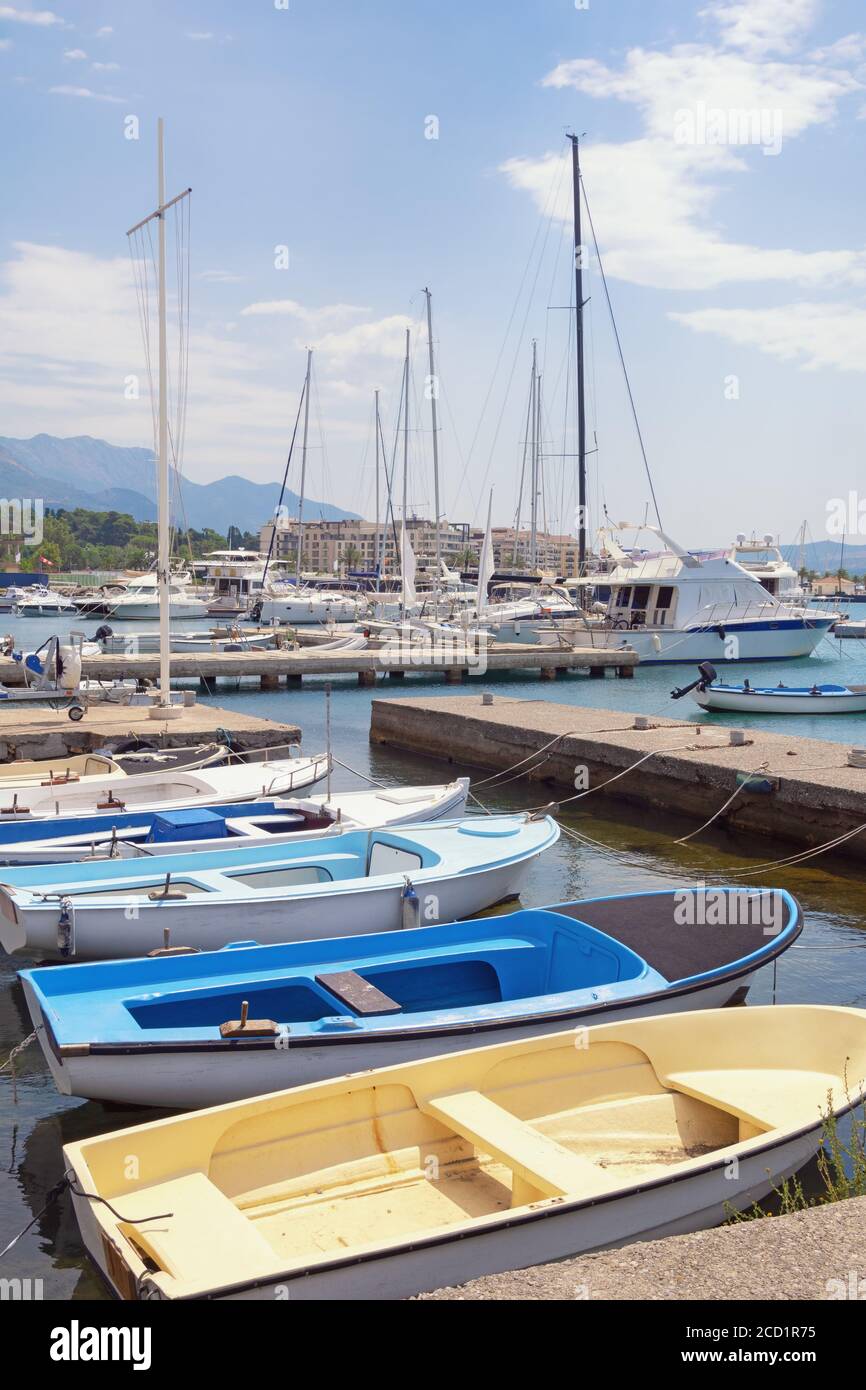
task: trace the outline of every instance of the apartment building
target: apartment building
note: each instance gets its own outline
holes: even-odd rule
[[[382,528],[367,520],[328,521],[315,520],[304,523],[302,569],[322,573],[343,573],[346,569],[373,571],[382,543]],[[457,568],[464,567],[469,547],[477,555],[480,539],[472,547],[472,533],[469,527],[443,521],[441,525],[441,554],[447,565]],[[419,571],[435,568],[436,542],[435,526],[429,520],[413,517],[408,520],[409,535]],[[273,559],[294,563],[297,555],[298,519],[287,518],[277,523],[273,552]],[[399,525],[395,536],[394,527],[389,524],[384,533],[383,572],[399,571]],[[267,554],[275,524],[271,521],[262,526],[260,532],[260,549]]]
[[[374,571],[383,533],[373,522],[360,519],[340,521],[305,520],[302,565],[303,570],[324,574],[342,574],[350,570]],[[477,568],[483,536],[483,529],[443,521],[441,527],[441,553],[446,564],[454,570]],[[543,571],[568,576],[576,574],[578,549],[576,536],[539,533],[536,542],[537,567]],[[531,541],[528,529],[515,532],[514,527],[494,527],[491,532],[496,569],[529,569]],[[434,523],[426,519],[411,517],[407,523],[419,573],[435,570],[436,536]],[[297,519],[287,518],[277,522],[272,559],[296,564],[298,526]],[[383,573],[399,572],[399,525],[395,536],[393,525],[388,525],[384,539]],[[270,521],[260,528],[260,547],[267,554],[275,524]]]

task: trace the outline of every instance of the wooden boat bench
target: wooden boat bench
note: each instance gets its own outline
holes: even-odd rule
[[[214,1270],[231,1268],[233,1278],[255,1277],[274,1263],[274,1248],[257,1232],[254,1224],[200,1171],[139,1190],[119,1206],[121,1210],[145,1213],[149,1210],[172,1214],[155,1220],[135,1223],[122,1221],[120,1228],[123,1234],[152,1257],[159,1266],[174,1278],[194,1284],[212,1282]]]
[[[357,1013],[363,1016],[375,1016],[400,1013],[402,1006],[352,969],[347,971],[317,974],[314,978],[316,982]]]
[[[571,1194],[582,1196],[609,1190],[612,1182],[601,1168],[577,1155],[532,1127],[477,1091],[465,1091],[449,1095],[431,1097],[418,1101],[419,1109],[441,1122],[479,1149],[502,1162],[513,1170],[512,1207],[541,1199]]]

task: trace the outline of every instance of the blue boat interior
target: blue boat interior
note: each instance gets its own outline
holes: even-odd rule
[[[442,1023],[510,1013],[549,1012],[610,997],[664,989],[667,982],[632,950],[586,924],[546,910],[526,910],[498,918],[400,932],[399,945],[391,932],[365,938],[363,955],[355,944],[339,939],[274,947],[236,946],[198,955],[102,963],[23,972],[38,994],[59,1042],[83,1037],[108,1042],[137,1036],[218,1038],[220,1024],[240,1016],[242,1003],[248,1003],[249,1016],[287,1026],[291,1035],[334,1027],[405,1028],[412,1020]],[[352,994],[340,988],[347,975],[378,992],[376,1011],[354,1004]]]
[[[193,824],[201,818],[212,826],[215,820],[222,823],[221,835],[231,833],[225,823],[228,819],[257,818],[269,823],[272,816],[284,816],[286,811],[273,801],[256,801],[196,808],[189,811],[140,812],[118,812],[99,815],[54,817],[43,819],[20,816],[4,818],[0,823],[0,854],[4,845],[79,835],[85,836],[117,833],[118,838],[129,838],[133,833],[137,838],[192,839],[192,833],[178,834],[174,828]],[[185,822],[181,818],[187,816],[193,819]],[[162,828],[158,830],[156,822],[162,822]]]

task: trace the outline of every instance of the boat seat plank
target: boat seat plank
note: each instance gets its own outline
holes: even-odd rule
[[[208,1285],[212,1281],[215,1269],[231,1268],[233,1278],[254,1277],[274,1261],[273,1249],[248,1219],[203,1173],[197,1172],[141,1189],[120,1210],[145,1213],[149,1210],[170,1214],[150,1221],[121,1223],[122,1232],[148,1251],[158,1264],[175,1279]]]
[[[664,1085],[691,1097],[708,1103],[762,1129],[783,1128],[795,1123],[798,1116],[802,1117],[804,1092],[812,1089],[818,1079],[815,1074],[801,1071],[770,1068],[762,1071],[756,1068],[745,1070],[715,1070],[674,1072],[660,1077]],[[835,1085],[838,1090],[838,1079],[827,1073],[825,1085],[818,1085],[818,1092],[824,1094]]]
[[[610,1177],[594,1164],[580,1157],[476,1091],[466,1091],[448,1095],[431,1097],[418,1102],[420,1109],[445,1124],[455,1132],[512,1169],[515,1176],[547,1197],[559,1196],[569,1193],[583,1194],[608,1190],[611,1184]]]
[[[369,1016],[399,1013],[403,1007],[352,969],[339,972],[316,974],[315,981],[359,1014]]]

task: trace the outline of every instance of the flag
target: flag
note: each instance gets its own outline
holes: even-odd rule
[[[401,544],[402,605],[404,612],[416,602],[415,578],[416,572],[416,563],[407,528],[405,518],[402,523]]]
[[[488,584],[495,570],[491,531],[492,489],[491,489],[488,508],[487,524],[479,561],[478,582],[476,601],[476,609],[479,614],[488,604]]]

